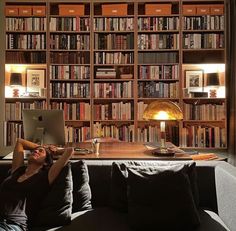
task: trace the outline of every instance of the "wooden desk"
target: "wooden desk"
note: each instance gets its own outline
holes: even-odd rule
[[[134,159],[139,160],[192,160],[197,161],[206,160],[204,161],[216,160],[227,161],[227,158],[221,158],[214,154],[208,154],[190,155],[177,148],[176,149],[180,153],[176,153],[174,157],[158,157],[153,155],[152,152],[153,148],[148,148],[144,143],[114,142],[101,142],[100,145],[99,156],[93,153],[89,154],[79,154],[75,152],[71,159],[76,159],[99,160],[97,159],[106,160],[113,160],[117,159],[132,160]],[[67,146],[70,146],[84,148],[91,150],[92,146],[91,142],[85,142],[83,143],[71,144]],[[12,152],[6,156],[1,160],[12,160]]]
[[[143,143],[139,143],[119,142],[102,142],[104,143],[100,143],[99,155],[93,154],[95,153],[87,154],[79,154],[75,152],[75,153],[72,158],[73,159],[105,159],[109,160],[116,159],[135,159],[156,160],[192,160],[191,156],[189,154],[183,153],[176,153],[174,157],[159,157],[155,156],[152,154],[152,150],[147,148]],[[91,143],[85,142],[83,143],[79,143],[75,145],[70,145],[72,146],[76,146],[82,148],[91,149],[92,146]]]

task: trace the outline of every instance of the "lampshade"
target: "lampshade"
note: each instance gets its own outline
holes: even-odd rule
[[[21,86],[22,84],[22,77],[21,73],[11,73],[10,78],[10,85],[13,86]]]
[[[145,110],[143,116],[144,119],[149,120],[181,120],[183,119],[183,115],[182,111],[178,105],[170,101],[154,101],[148,105]]]
[[[207,76],[206,85],[209,86],[218,86],[220,85],[219,80],[219,73],[208,73]]]

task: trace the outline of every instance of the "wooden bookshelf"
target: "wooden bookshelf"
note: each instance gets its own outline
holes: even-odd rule
[[[5,7],[7,14],[5,18],[6,25],[5,32],[6,36],[5,59],[6,67],[5,80],[6,88],[10,89],[9,84],[10,73],[14,71],[14,66],[22,64],[23,84],[22,88],[27,90],[27,68],[45,70],[45,96],[11,98],[8,94],[5,99],[5,113],[4,123],[10,134],[5,132],[7,145],[13,145],[16,136],[22,135],[21,109],[26,108],[38,108],[63,109],[65,113],[66,129],[66,138],[68,142],[81,142],[96,136],[109,136],[130,142],[155,142],[159,140],[160,132],[159,123],[144,121],[142,115],[145,108],[149,103],[155,100],[170,100],[179,104],[184,114],[184,120],[180,122],[167,122],[167,139],[176,145],[184,148],[227,149],[227,132],[226,115],[227,101],[225,97],[225,25],[224,0],[195,1],[187,0],[166,0],[162,2],[135,0],[130,1],[84,0],[79,2],[75,0],[39,0],[35,1],[25,0],[5,0]],[[218,72],[220,78],[216,96],[212,97],[214,91],[207,86],[207,72]],[[21,7],[28,9],[27,15],[19,14]],[[41,13],[37,14],[35,9],[40,9]],[[196,86],[191,85],[195,78]],[[14,130],[17,134],[11,134]],[[8,13],[13,10],[12,14]]]

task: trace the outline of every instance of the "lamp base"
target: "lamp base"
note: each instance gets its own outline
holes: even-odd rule
[[[19,97],[19,89],[13,89],[13,97]]]
[[[153,150],[152,153],[154,155],[160,157],[172,157],[176,154],[175,153],[173,150],[166,148],[157,148]]]

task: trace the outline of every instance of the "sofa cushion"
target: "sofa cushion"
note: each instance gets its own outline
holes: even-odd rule
[[[72,208],[73,206],[72,212],[77,212],[77,211],[90,209],[92,208],[91,203],[91,190],[89,184],[89,178],[88,169],[86,163],[82,160],[72,163],[72,167],[73,187],[73,201]]]
[[[72,214],[72,220],[70,224],[65,226],[59,226],[54,228],[40,227],[35,227],[30,231],[72,231],[76,230],[81,231],[130,231],[134,230],[130,228],[127,221],[127,214],[125,213],[119,212],[115,210],[108,207],[100,207],[92,210],[76,212],[77,213]],[[216,213],[209,211],[202,210],[199,212],[201,221],[201,225],[197,227],[194,231],[229,231],[221,220]],[[184,230],[184,229],[180,231],[191,231],[189,230]],[[154,229],[158,231],[160,229]]]
[[[45,227],[44,228],[40,227],[34,227],[32,231],[44,231],[48,230],[53,231],[57,230],[60,231],[76,231],[74,230],[83,231],[130,231],[127,220],[127,214],[122,213],[114,210],[108,207],[98,207],[98,208],[85,211],[80,211],[72,214],[72,220],[70,224],[71,225],[64,226],[60,226],[52,229]]]
[[[58,176],[53,183],[49,192],[43,201],[40,209],[38,213],[36,218],[33,223],[34,226],[42,226],[55,227],[55,226],[68,224],[71,220],[72,206],[72,187],[73,189],[72,180],[71,165],[69,162],[62,170]]]
[[[199,209],[199,213],[201,221],[201,225],[195,230],[193,231],[208,231],[212,230],[217,231],[230,231],[226,226],[219,216],[216,213],[209,210],[207,210]]]
[[[189,178],[192,192],[194,199],[195,204],[198,208],[199,206],[199,192],[197,182],[197,175],[196,166],[196,162],[185,162],[184,164],[187,168],[187,174]],[[176,163],[170,162],[166,163],[162,162],[153,162],[149,163],[144,161],[142,162],[133,161],[132,164],[136,166],[154,166],[152,167],[158,166],[169,166],[178,165],[181,163]]]
[[[149,167],[151,166],[156,167],[163,166],[167,168],[170,166],[174,166],[179,165],[181,164],[176,162],[172,163],[168,162],[169,163],[159,162],[155,163],[154,161],[153,163],[147,162],[137,162],[133,161],[135,162],[122,163],[112,162],[111,179],[110,201],[110,205],[114,208],[119,210],[120,211],[127,211],[128,207],[127,202],[127,180],[128,176],[127,167],[131,168],[131,167],[135,168],[136,167]],[[199,202],[199,196],[197,182],[196,166],[195,162],[191,162],[189,163],[184,163],[184,164],[187,168],[187,173],[189,178],[193,196],[194,198],[195,204],[198,208]]]
[[[153,230],[154,227],[158,227],[162,230],[182,230],[186,228],[190,230],[200,224],[200,221],[197,209],[195,205],[189,180],[187,173],[188,167],[185,165],[173,165],[166,168],[166,166],[152,167],[140,167],[136,169],[128,167],[128,212],[129,224],[136,230]]]

